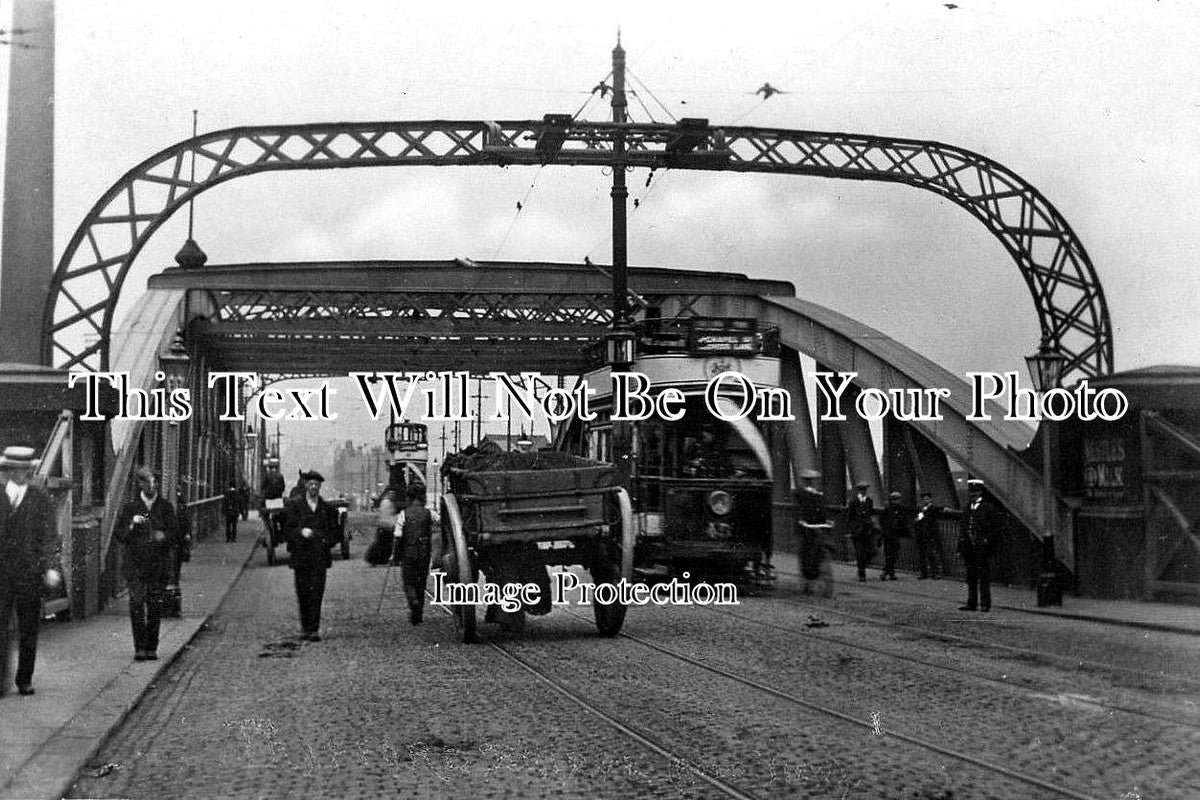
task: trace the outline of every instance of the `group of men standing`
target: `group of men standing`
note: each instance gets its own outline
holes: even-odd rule
[[[875,556],[877,540],[882,543],[884,559],[880,580],[896,580],[895,570],[901,537],[911,530],[914,538],[920,579],[941,577],[945,570],[938,523],[945,510],[934,504],[930,492],[922,491],[917,509],[902,506],[900,492],[890,493],[887,505],[876,514],[865,483],[859,483],[846,509],[847,532],[853,545],[859,582],[865,581],[867,567]],[[1000,516],[993,506],[984,500],[983,482],[972,478],[968,483],[968,503],[960,518],[957,552],[964,560],[968,597],[960,611],[990,611],[990,561],[1000,541]],[[828,517],[824,496],[815,486],[820,474],[812,469],[801,472],[802,486],[796,492],[797,527],[799,534],[798,556],[802,591],[809,594],[815,587],[828,598],[833,596],[833,578],[830,558],[833,548],[828,538],[834,526]]]
[[[938,524],[943,509],[932,502],[930,491],[921,491],[919,507],[914,510],[901,505],[901,492],[891,491],[887,504],[879,513],[876,521],[873,501],[867,494],[867,483],[858,483],[855,495],[847,504],[847,528],[854,548],[858,579],[865,582],[867,568],[877,553],[877,542],[882,544],[884,563],[880,575],[880,580],[896,580],[895,567],[899,552],[900,540],[910,529],[915,539],[920,579],[939,578],[945,570]]]

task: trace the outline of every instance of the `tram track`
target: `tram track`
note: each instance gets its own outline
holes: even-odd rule
[[[940,631],[905,622],[900,622],[836,608],[827,605],[806,602],[795,598],[775,594],[757,598],[768,601],[773,600],[789,605],[844,617],[888,629],[904,629],[937,641],[955,642],[983,649],[1012,653],[1025,658],[1031,657],[1057,662],[1076,670],[1101,671],[1123,675],[1143,681],[1170,681],[1188,686],[1193,692],[1200,693],[1200,679],[1173,673],[1139,670],[1113,664],[1083,659],[1054,652],[1016,646],[989,640]]]
[[[1007,778],[1013,781],[1049,792],[1057,796],[1085,800],[1096,800],[1095,796],[1083,793],[1045,781],[1038,777],[994,763],[917,736],[893,730],[883,730],[873,722],[867,722],[838,710],[803,698],[752,679],[747,678],[632,634],[621,632],[617,636],[686,664],[779,699],[880,735],[888,736],[913,746]],[[567,615],[586,621],[586,616],[565,609]],[[489,642],[494,648],[499,646]]]
[[[665,759],[674,766],[685,771],[717,791],[723,796],[737,800],[760,800],[760,795],[741,789],[701,768],[688,759],[657,742],[649,735],[603,710],[550,674],[498,642],[481,637],[479,641],[530,675],[557,695],[577,706],[614,729],[627,738]],[[438,603],[432,604],[452,617],[450,609]]]
[[[706,611],[762,627],[803,636],[836,646],[845,647],[878,655],[946,673],[979,683],[999,686],[1020,696],[1028,695],[1029,688],[1005,679],[976,674],[969,671],[890,651],[883,648],[851,641],[838,637],[820,633],[810,628],[795,627],[766,621],[710,606],[703,606]],[[1116,712],[1172,724],[1177,726],[1200,730],[1200,722],[1193,722],[1162,714],[1149,712],[1127,706],[1072,695],[1072,702],[1111,712]]]

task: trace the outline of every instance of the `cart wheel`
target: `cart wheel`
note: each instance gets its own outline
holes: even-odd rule
[[[441,518],[442,522],[443,542],[448,538],[453,550],[445,560],[447,564],[447,583],[457,583],[472,584],[476,581],[476,573],[471,561],[461,514],[457,501],[451,493],[443,496],[442,504],[443,512]],[[464,643],[472,643],[477,641],[476,626],[476,610],[474,605],[454,605],[450,607]]]
[[[621,580],[631,582],[633,575],[633,553],[636,536],[631,502],[624,488],[617,490],[616,496],[620,517],[620,535],[613,544],[600,543],[591,570],[594,583],[616,583]],[[596,626],[601,635],[607,637],[617,636],[623,624],[628,607],[625,603],[602,604],[593,599],[593,607]]]

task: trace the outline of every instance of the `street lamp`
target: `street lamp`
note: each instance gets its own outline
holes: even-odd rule
[[[1055,350],[1049,339],[1043,339],[1036,353],[1025,358],[1035,390],[1042,396],[1042,438],[1043,514],[1042,563],[1037,590],[1037,607],[1062,606],[1062,591],[1057,578],[1056,557],[1054,545],[1055,527],[1055,510],[1053,504],[1053,485],[1051,473],[1051,455],[1050,451],[1051,421],[1045,415],[1045,395],[1059,386],[1066,357]]]

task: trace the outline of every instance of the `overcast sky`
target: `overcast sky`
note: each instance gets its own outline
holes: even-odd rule
[[[974,150],[999,161],[1041,190],[1080,236],[1101,279],[1113,319],[1118,370],[1163,363],[1200,364],[1198,189],[1200,177],[1200,11],[1180,0],[1052,3],[977,2],[761,3],[426,4],[369,2],[108,2],[59,0],[57,18],[56,239],[59,253],[97,197],[134,163],[190,134],[192,109],[199,109],[201,131],[240,125],[341,120],[518,119],[578,110],[607,73],[618,24],[636,92],[629,111],[637,121],[696,115],[721,123],[929,138]],[[968,213],[934,195],[906,187],[812,178],[667,171],[646,188],[644,170],[629,179],[639,204],[629,223],[630,264],[734,271],[793,281],[800,295],[880,328],[954,371],[1018,369],[1039,341],[1034,308],[1019,273],[1002,248]],[[262,260],[466,258],[609,262],[607,176],[586,168],[409,168],[253,176],[211,190],[197,204],[197,238],[214,263]],[[142,255],[125,292],[144,287],[145,276],[168,265],[185,236],[185,214],[163,228]],[[764,101],[753,91],[767,81],[786,92]],[[596,100],[584,116],[604,120],[611,112]]]

